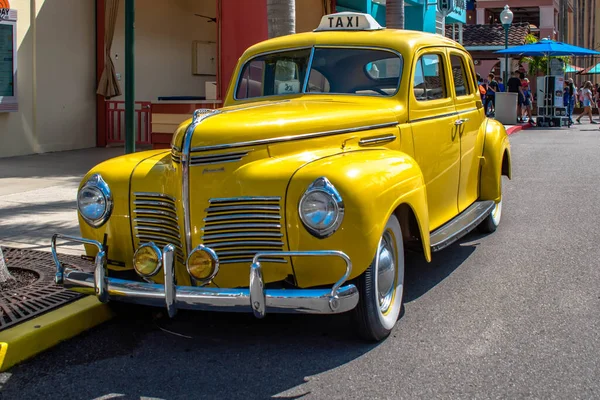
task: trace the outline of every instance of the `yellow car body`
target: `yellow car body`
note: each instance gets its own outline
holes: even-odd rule
[[[353,263],[349,280],[357,278],[372,264],[382,232],[391,215],[396,215],[402,227],[404,242],[420,248],[428,262],[432,255],[431,234],[479,200],[501,201],[501,175],[511,176],[510,148],[504,125],[485,116],[471,58],[462,45],[438,35],[421,32],[381,29],[368,31],[318,31],[275,38],[250,47],[241,57],[233,76],[241,77],[244,66],[259,56],[293,49],[381,49],[400,56],[399,86],[396,91],[370,94],[294,93],[236,99],[241,78],[233,79],[222,109],[196,123],[190,118],[174,132],[171,152],[158,150],[135,153],[102,162],[83,178],[82,187],[89,177],[99,173],[110,188],[114,202],[110,218],[102,226],[92,227],[80,216],[81,236],[107,245],[108,274],[132,270],[134,254],[142,243],[152,241],[160,247],[172,243],[176,248],[175,270],[177,285],[193,285],[185,265],[188,253],[199,245],[212,246],[221,262],[218,273],[208,286],[222,288],[248,287],[248,269],[253,255],[263,251],[343,251]],[[346,268],[343,260],[329,257],[282,257],[279,261],[261,263],[265,287],[282,281],[296,288],[329,287],[341,278]],[[326,177],[342,195],[345,213],[340,227],[330,237],[317,238],[304,227],[299,215],[299,202],[310,184],[320,177]],[[234,223],[237,208],[251,215],[261,204],[273,205],[280,227],[262,231],[266,236],[219,236],[218,226],[207,222],[212,215]],[[425,60],[435,60],[442,83],[441,92],[421,90],[415,84],[418,67],[425,77]],[[165,210],[172,210],[171,219],[145,219],[136,214],[145,201],[165,200]],[[462,86],[455,87],[455,75],[462,64]],[[98,246],[86,245],[88,256],[96,256]],[[159,285],[165,281],[161,273],[150,279]],[[216,233],[206,238],[208,226],[217,226]],[[220,203],[233,207],[212,213]]]

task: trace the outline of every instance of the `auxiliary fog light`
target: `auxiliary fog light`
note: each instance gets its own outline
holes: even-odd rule
[[[140,246],[134,255],[134,268],[139,275],[146,278],[156,275],[159,271],[162,265],[162,255],[161,251],[154,243],[150,242]]]
[[[202,283],[208,283],[218,274],[219,264],[218,257],[214,250],[202,245],[198,245],[190,254],[186,264],[188,272],[194,279]]]

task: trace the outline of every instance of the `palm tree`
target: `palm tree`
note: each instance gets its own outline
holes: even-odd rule
[[[268,37],[271,38],[287,35],[295,33],[295,0],[267,0],[267,11],[268,33]]]
[[[386,27],[393,29],[404,29],[405,13],[405,9],[404,0],[386,0]]]

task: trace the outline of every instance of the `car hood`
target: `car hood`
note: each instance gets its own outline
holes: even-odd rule
[[[298,138],[305,135],[365,128],[397,123],[397,107],[402,107],[389,99],[375,99],[356,96],[353,100],[310,99],[310,100],[301,99],[248,103],[243,105],[226,107],[199,123],[195,129],[191,145],[192,149],[206,150],[251,145],[259,141],[259,143]],[[174,136],[172,143],[181,150],[183,137],[191,121],[191,119],[181,125]]]

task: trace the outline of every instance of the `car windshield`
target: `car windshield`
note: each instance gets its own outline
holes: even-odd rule
[[[349,94],[375,96],[390,96],[395,94],[399,87],[403,64],[401,56],[397,53],[385,50],[360,48],[305,48],[307,49],[288,50],[260,55],[246,62],[238,79],[235,95],[237,100],[261,97],[305,93]],[[311,59],[311,51],[315,52]],[[305,80],[308,71],[308,81]]]

